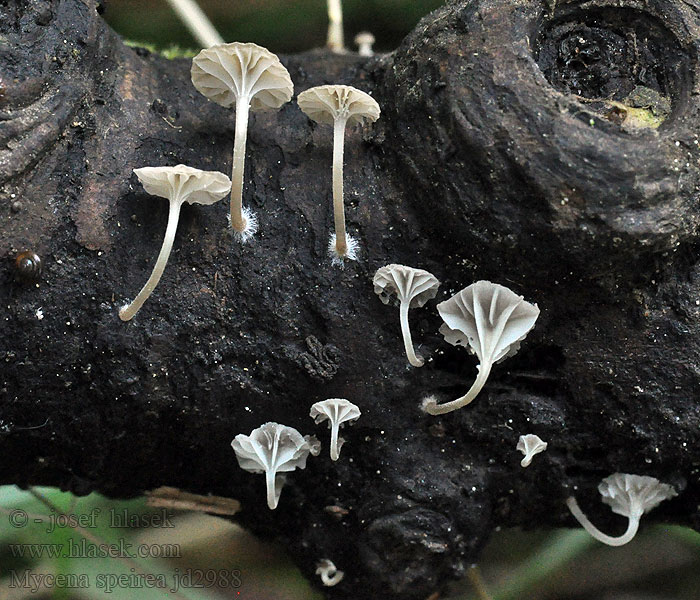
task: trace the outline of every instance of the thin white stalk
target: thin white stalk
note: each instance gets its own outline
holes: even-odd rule
[[[180,199],[171,199],[167,227],[162,246],[150,277],[137,296],[129,305],[122,307],[119,312],[119,316],[122,321],[128,321],[132,319],[148,298],[158,283],[162,275],[168,260],[174,241],[178,223],[181,205]]]
[[[592,537],[605,544],[612,546],[621,546],[627,543],[633,539],[637,532],[639,525],[640,516],[628,516],[628,527],[624,534],[618,537],[612,537],[605,534],[596,528],[584,514],[579,507],[575,497],[569,497],[566,501],[568,508],[576,519]]]
[[[198,43],[205,48],[224,43],[223,39],[212,24],[195,0],[167,0],[167,2]]]
[[[335,250],[337,255],[344,258],[348,252],[348,245],[345,227],[344,201],[343,178],[344,142],[344,133],[347,120],[342,118],[337,118],[334,123],[333,173],[333,181],[332,183],[333,191],[334,222],[336,238],[336,243]]]
[[[344,47],[343,18],[341,0],[329,0],[327,1],[329,23],[327,39],[327,47],[337,53],[343,53],[345,49]]]
[[[402,335],[407,357],[410,364],[415,367],[422,367],[424,364],[424,360],[416,356],[412,341],[408,319],[409,301],[402,301],[400,304],[400,319]]]
[[[266,470],[266,491],[267,501],[268,507],[272,510],[276,509],[278,503],[278,499],[276,493],[276,473],[270,470]]]
[[[249,114],[249,99],[245,98],[240,98],[236,105],[236,114],[232,172],[232,186],[230,208],[231,227],[237,232],[242,234],[248,225],[248,220],[243,216],[242,200],[248,122]]]
[[[336,419],[331,428],[331,433],[330,454],[331,460],[336,461],[339,459],[338,439],[339,435],[339,425]]]
[[[455,400],[442,404],[437,404],[432,396],[427,399],[423,405],[423,410],[432,415],[439,415],[448,413],[461,408],[467,405],[473,401],[482,389],[489,376],[492,365],[489,363],[478,366],[478,374],[476,379],[467,393],[463,396]]]

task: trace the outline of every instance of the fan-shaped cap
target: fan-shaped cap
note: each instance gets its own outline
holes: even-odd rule
[[[232,107],[241,99],[248,99],[251,110],[276,109],[290,100],[293,94],[293,85],[289,74],[276,55],[265,48],[253,43],[234,43],[216,45],[203,50],[192,60],[191,79],[196,89],[209,99],[225,107]]]
[[[275,509],[278,503],[284,480],[277,478],[277,473],[289,472],[299,468],[304,470],[309,453],[317,454],[319,449],[317,440],[307,437],[303,437],[296,429],[273,422],[269,422],[253,430],[249,436],[242,434],[237,435],[231,443],[240,467],[249,472],[266,474],[267,494],[267,502],[270,509]]]
[[[312,405],[310,412],[311,418],[314,418],[316,425],[327,419],[329,420],[329,428],[333,423],[340,425],[348,421],[352,421],[357,419],[362,415],[359,407],[345,399],[337,399],[333,398],[318,402]]]
[[[437,278],[427,271],[397,264],[389,264],[377,270],[373,278],[374,290],[384,304],[388,304],[392,295],[396,295],[400,302],[409,302],[410,308],[422,307],[428,301],[436,296],[440,283]]]
[[[524,457],[521,461],[521,466],[526,467],[530,465],[534,456],[546,450],[548,444],[536,435],[534,434],[520,435],[516,448],[516,449],[524,454]]]
[[[215,171],[204,171],[181,164],[173,167],[141,167],[133,170],[148,194],[182,202],[195,203],[206,205],[213,204],[227,195],[231,188],[231,181],[225,174]]]
[[[439,313],[445,323],[440,329],[446,341],[453,345],[468,345],[477,356],[481,364],[492,364],[516,353],[519,348],[519,344],[533,327],[540,313],[537,306],[526,301],[506,287],[486,281],[478,281],[462,290],[449,299],[437,305]]]
[[[258,428],[253,430],[249,436],[238,434],[234,439],[231,444],[235,452],[240,467],[246,471],[257,473],[268,471],[281,472],[289,472],[299,468],[305,468],[307,458],[311,449],[309,442],[294,428],[272,422],[268,422]]]
[[[615,473],[602,480],[598,487],[603,502],[611,507],[611,511],[626,517],[638,518],[655,507],[663,501],[678,495],[673,487],[660,481],[653,477],[619,473]]]
[[[313,120],[319,123],[332,124],[339,118],[346,119],[348,125],[362,124],[365,120],[371,122],[376,121],[380,115],[380,108],[377,102],[368,94],[351,86],[343,85],[325,85],[308,89],[300,94],[297,99],[298,104],[302,111]]]

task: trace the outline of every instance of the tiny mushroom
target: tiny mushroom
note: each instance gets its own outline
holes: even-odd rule
[[[276,55],[256,44],[236,42],[216,45],[203,50],[192,60],[191,79],[196,89],[209,99],[227,108],[235,106],[236,118],[234,140],[230,218],[233,231],[241,242],[249,240],[257,230],[257,219],[253,212],[242,207],[242,196],[249,111],[277,109],[292,99],[293,85],[289,74]]]
[[[357,420],[361,415],[359,407],[345,399],[338,399],[334,398],[318,402],[312,405],[310,413],[310,417],[315,419],[315,423],[318,424],[325,420],[329,420],[329,428],[331,428],[331,433],[330,456],[333,461],[337,461],[339,457],[339,452],[345,440],[338,437],[339,430],[340,426],[346,422]]]
[[[522,467],[528,467],[531,463],[534,456],[539,453],[544,452],[547,448],[547,442],[545,442],[535,434],[520,435],[516,448],[516,449],[524,454],[524,457],[520,463]]]
[[[182,203],[210,205],[217,202],[227,195],[231,187],[231,182],[227,176],[222,173],[213,171],[204,171],[181,164],[173,167],[144,167],[133,170],[149,194],[169,199],[170,205],[167,228],[161,249],[150,277],[134,300],[120,309],[119,316],[124,322],[132,319],[157,286],[168,260],[175,237]]]
[[[355,44],[358,46],[358,55],[365,57],[370,57],[374,55],[372,47],[375,42],[375,36],[370,32],[364,31],[357,34],[354,39]]]
[[[602,533],[590,522],[580,509],[574,496],[567,498],[566,503],[572,514],[590,535],[605,544],[612,546],[622,546],[633,539],[638,529],[641,517],[662,502],[677,495],[675,489],[653,477],[619,473],[614,473],[601,481],[598,487],[604,503],[609,505],[614,513],[619,514],[628,518],[628,526],[626,532],[618,537],[612,537]]]
[[[328,559],[322,559],[317,564],[316,574],[320,576],[323,584],[329,587],[337,585],[344,577],[344,572],[337,569],[333,562]]]
[[[284,481],[277,477],[278,473],[290,472],[297,468],[304,469],[309,454],[316,456],[320,450],[320,443],[312,436],[302,436],[296,429],[273,422],[269,422],[253,430],[249,436],[242,434],[237,435],[231,443],[240,467],[247,471],[255,473],[265,473],[267,504],[270,509],[276,509]]]
[[[376,121],[380,115],[380,106],[369,94],[350,86],[342,85],[323,85],[306,90],[298,95],[298,105],[305,114],[318,123],[334,125],[333,166],[333,200],[335,232],[332,236],[329,245],[329,252],[335,264],[343,265],[343,259],[357,260],[357,241],[346,234],[343,195],[343,168],[344,138],[346,125],[353,125]]]
[[[437,305],[440,315],[445,322],[440,329],[446,341],[455,346],[468,345],[479,360],[478,375],[470,390],[462,397],[450,402],[438,405],[433,397],[426,398],[422,404],[422,410],[433,415],[444,414],[466,406],[477,396],[488,378],[492,365],[516,353],[519,348],[520,343],[534,326],[540,312],[536,305],[529,303],[506,287],[486,281],[479,281],[465,288],[449,299]]]
[[[329,22],[327,36],[327,47],[335,53],[343,53],[345,50],[344,44],[343,21],[343,13],[341,0],[327,0],[327,4],[328,18]]]
[[[396,264],[389,264],[377,270],[373,278],[374,290],[384,304],[388,303],[392,295],[396,295],[400,304],[400,321],[405,350],[409,362],[412,366],[419,367],[424,365],[424,360],[416,356],[412,342],[408,318],[408,312],[409,308],[421,307],[429,300],[436,296],[440,283],[437,278],[427,271]]]

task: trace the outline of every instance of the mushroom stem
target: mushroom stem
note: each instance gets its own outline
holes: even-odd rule
[[[339,458],[338,440],[339,432],[339,424],[337,420],[332,423],[331,430],[330,456],[332,461],[337,461]]]
[[[336,244],[335,249],[338,256],[343,257],[347,255],[348,247],[345,226],[344,201],[343,178],[344,142],[344,133],[347,119],[339,118],[334,121],[333,176],[333,192],[334,222],[336,237]]]
[[[461,408],[472,402],[482,389],[489,376],[492,365],[488,363],[478,365],[478,374],[476,379],[467,393],[463,396],[455,400],[442,404],[438,405],[434,397],[430,397],[425,400],[423,406],[423,410],[432,415],[436,415],[445,414]]]
[[[628,527],[624,534],[618,537],[612,537],[605,534],[598,530],[583,513],[579,507],[574,496],[567,498],[566,503],[572,514],[590,535],[601,542],[611,546],[621,546],[627,543],[633,539],[637,532],[639,525],[640,518],[642,513],[635,513],[628,517]]]
[[[409,303],[408,301],[402,301],[400,304],[400,318],[401,328],[406,355],[410,364],[415,367],[422,367],[424,364],[424,360],[416,356],[412,341],[408,319]]]
[[[148,280],[134,300],[128,305],[121,308],[119,312],[119,316],[122,321],[130,321],[140,309],[157,285],[161,277],[169,258],[176,233],[180,213],[181,203],[178,199],[171,199],[169,213],[167,228],[161,249],[151,274]]]
[[[341,0],[327,0],[329,24],[327,38],[327,47],[338,54],[344,52],[343,18]]]
[[[267,501],[268,507],[272,510],[276,509],[278,503],[278,499],[276,493],[276,473],[273,471],[268,469],[265,474],[266,474],[266,489]]]
[[[250,103],[247,98],[241,98],[236,105],[236,115],[232,173],[232,184],[230,210],[231,225],[234,230],[239,233],[243,233],[246,229],[248,225],[248,220],[243,216],[242,199],[247,133]]]
[[[206,48],[225,42],[195,0],[167,0],[168,3],[195,39],[202,47]]]

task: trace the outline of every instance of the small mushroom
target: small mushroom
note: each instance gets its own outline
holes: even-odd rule
[[[249,436],[238,434],[231,443],[240,467],[247,471],[255,473],[265,473],[266,479],[266,493],[268,507],[273,510],[277,507],[283,483],[282,479],[277,477],[278,473],[291,472],[297,468],[304,469],[309,454],[317,455],[320,448],[316,439],[309,436],[303,437],[296,429],[273,422],[269,422],[253,430]]]
[[[327,0],[327,6],[329,23],[327,37],[327,47],[332,51],[336,53],[344,53],[345,49],[344,45],[343,18],[342,5],[341,0]]]
[[[329,252],[335,264],[343,265],[343,259],[357,260],[357,241],[346,234],[343,195],[343,170],[344,134],[346,125],[353,125],[376,121],[380,115],[380,108],[376,101],[368,94],[353,87],[344,85],[323,85],[306,90],[298,95],[298,105],[305,114],[318,123],[334,125],[333,166],[333,198],[335,233],[331,238],[329,245]]]
[[[529,303],[506,287],[486,281],[478,281],[462,290],[449,299],[437,305],[440,315],[445,322],[440,329],[446,341],[455,346],[469,346],[479,359],[478,376],[470,389],[464,396],[453,401],[438,405],[432,396],[425,399],[422,404],[422,410],[433,415],[444,414],[466,406],[477,396],[488,378],[492,365],[518,352],[520,343],[534,326],[540,312],[536,305]]]
[[[628,518],[628,526],[626,532],[618,537],[612,537],[602,533],[588,520],[579,507],[575,497],[568,497],[566,503],[572,514],[590,535],[601,542],[611,546],[620,546],[626,544],[634,538],[638,529],[640,520],[643,514],[651,510],[663,501],[678,495],[675,489],[653,477],[619,473],[614,473],[601,481],[598,487],[603,502],[609,505],[614,513],[619,514]]]
[[[253,212],[242,207],[242,198],[249,111],[277,109],[292,99],[293,85],[288,72],[277,56],[266,49],[253,43],[239,43],[235,42],[213,46],[202,51],[192,60],[191,79],[196,89],[209,99],[227,108],[236,106],[236,119],[234,140],[230,217],[232,229],[241,242],[249,240],[257,230],[257,219]]]
[[[168,260],[175,237],[182,203],[210,205],[225,197],[230,190],[231,182],[227,176],[222,173],[213,171],[204,171],[181,164],[173,167],[144,167],[133,170],[147,193],[168,199],[170,204],[167,228],[161,249],[150,277],[134,300],[120,309],[119,316],[124,322],[132,319],[157,286]]]
[[[328,559],[322,559],[317,564],[316,574],[320,576],[323,584],[329,587],[337,585],[344,577],[344,572],[337,569],[332,561]]]
[[[315,423],[318,424],[325,420],[329,420],[329,428],[331,428],[331,433],[330,456],[333,461],[337,461],[339,457],[339,452],[344,440],[338,436],[340,426],[346,422],[357,420],[361,415],[359,407],[345,399],[334,399],[336,398],[318,402],[312,405],[310,413],[310,417],[315,419]]]
[[[376,40],[374,35],[370,32],[364,31],[357,34],[354,39],[355,44],[358,46],[358,52],[359,56],[370,57],[374,55],[372,47]]]
[[[374,290],[384,304],[388,303],[392,295],[396,295],[399,301],[401,329],[407,358],[412,366],[419,367],[423,366],[424,360],[416,356],[412,342],[408,318],[409,308],[421,307],[429,300],[436,296],[440,283],[432,274],[424,270],[414,268],[396,264],[391,264],[378,269],[373,280]]]
[[[516,448],[516,449],[525,455],[520,464],[523,467],[528,467],[531,463],[533,457],[537,454],[545,451],[548,444],[542,440],[535,434],[520,435]]]

